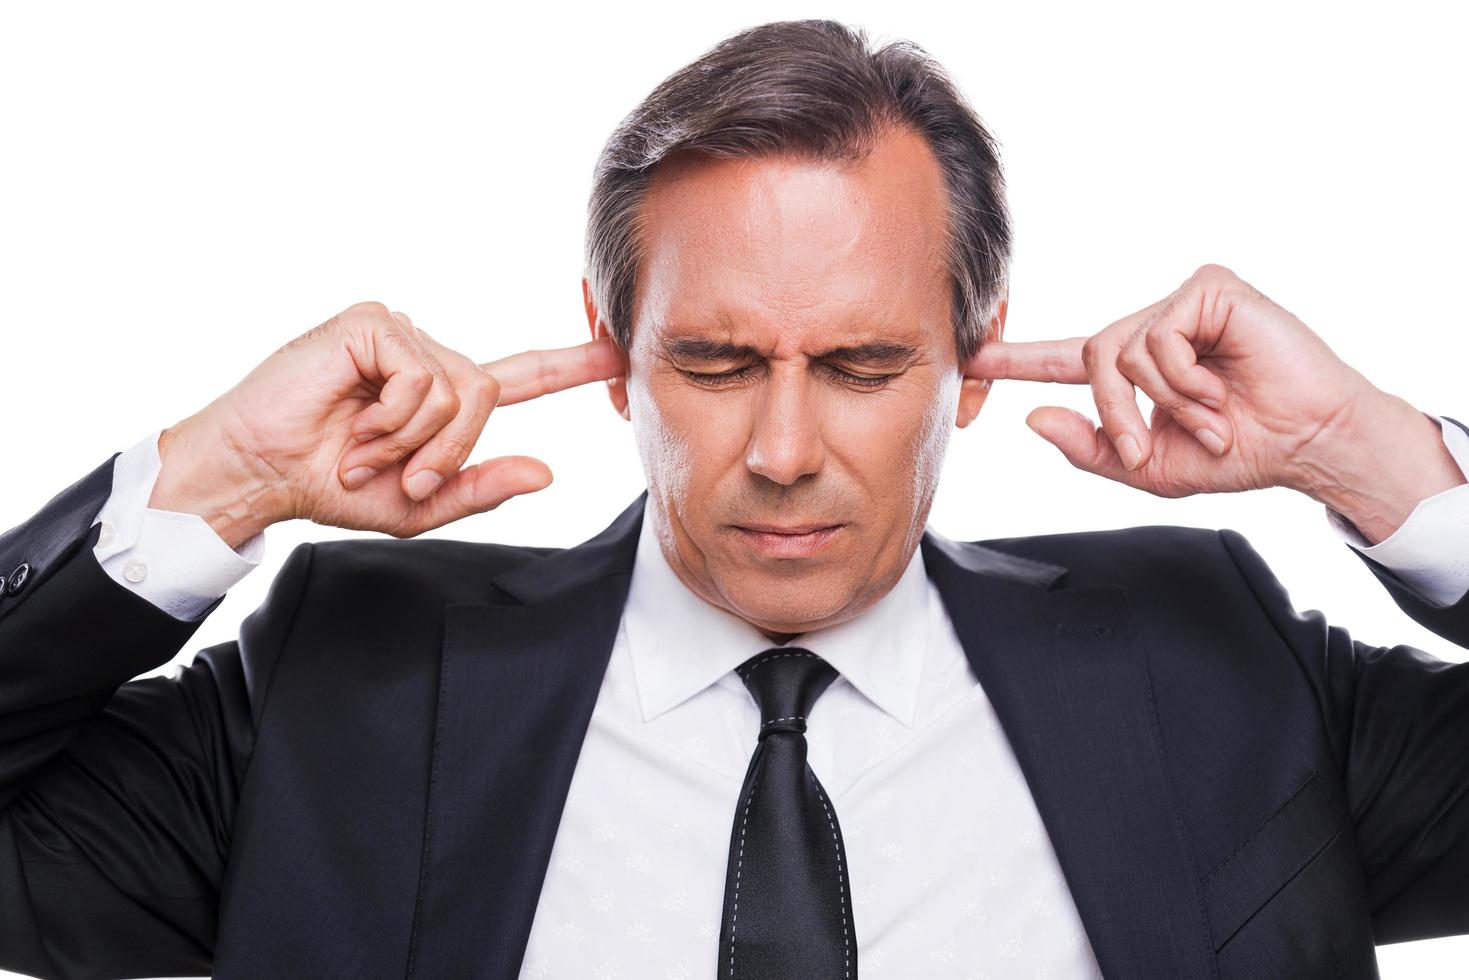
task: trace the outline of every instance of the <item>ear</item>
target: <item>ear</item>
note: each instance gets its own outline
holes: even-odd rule
[[[992,383],[992,379],[971,377],[966,374],[961,381],[961,389],[956,419],[957,426],[963,428],[972,422],[979,412],[990,390]],[[995,316],[991,319],[987,341],[1001,339],[1008,308],[1008,293],[1000,299]]]
[[[590,288],[588,279],[583,276],[582,283],[585,308],[593,341],[608,334],[605,321],[600,318]],[[620,376],[607,379],[608,394],[614,408],[621,417],[630,421],[625,377]]]

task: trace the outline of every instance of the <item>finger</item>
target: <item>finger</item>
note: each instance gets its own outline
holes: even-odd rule
[[[1131,469],[1145,465],[1151,454],[1151,435],[1138,410],[1134,388],[1116,368],[1115,360],[1122,344],[1169,306],[1177,295],[1176,291],[1140,310],[1120,318],[1089,339],[1083,347],[1083,359],[1092,382],[1092,392],[1100,414],[1104,431],[1121,452],[1125,464]]]
[[[1172,323],[1158,323],[1144,332],[1147,348],[1167,382],[1178,392],[1194,399],[1211,408],[1220,409],[1228,397],[1228,388],[1224,381],[1206,366],[1199,362],[1192,335],[1186,335]]]
[[[1029,427],[1058,448],[1068,461],[1077,468],[1136,488],[1147,489],[1140,471],[1130,470],[1121,458],[1106,431],[1079,412],[1058,406],[1042,406],[1033,410],[1025,419]]]
[[[466,516],[494,509],[509,498],[543,489],[552,482],[553,476],[548,466],[540,460],[526,456],[505,456],[487,460],[459,471],[447,480],[438,490],[416,505],[408,521],[395,532],[395,536],[407,537],[447,524]]]
[[[1145,329],[1137,332],[1124,348],[1117,360],[1120,371],[1149,397],[1158,408],[1191,433],[1207,449],[1216,456],[1223,455],[1232,443],[1232,426],[1226,416],[1175,390],[1163,375],[1148,346],[1146,338],[1149,331]],[[1144,455],[1150,455],[1152,438]]]
[[[1083,349],[1088,336],[1063,339],[1022,342],[986,341],[966,365],[965,375],[979,378],[1003,378],[1077,384],[1087,383],[1089,379],[1083,356]],[[1114,322],[1097,333],[1109,332],[1130,335],[1136,327],[1154,316],[1174,297],[1170,295]]]
[[[437,365],[412,335],[412,330],[395,321],[399,314],[394,314],[395,325],[375,323],[371,335],[371,364],[358,364],[359,371],[363,376],[382,385],[376,402],[360,411],[351,424],[352,441],[359,443],[401,429],[417,412],[434,383]]]
[[[1137,404],[1135,388],[1130,380],[1122,374],[1117,364],[1120,346],[1115,338],[1120,335],[1105,331],[1093,337],[1084,354],[1088,369],[1092,393],[1104,431],[1121,456],[1128,469],[1136,469],[1144,465],[1147,459],[1151,440]]]
[[[449,384],[436,378],[433,386],[425,396],[418,410],[405,425],[394,431],[364,442],[344,454],[339,470],[343,475],[343,485],[352,490],[381,472],[396,465],[428,440],[458,414],[461,400]]]
[[[625,357],[610,336],[604,334],[593,341],[565,348],[526,351],[479,365],[500,383],[499,405],[512,404],[594,381],[623,376],[627,373]]]
[[[473,450],[496,403],[500,388],[495,379],[466,357],[441,345],[424,335],[423,342],[437,352],[439,363],[448,365],[449,377],[459,397],[459,411],[452,420],[441,428],[409,456],[401,477],[404,490],[411,499],[420,501],[436,490],[446,476],[457,473]]]
[[[343,485],[353,489],[383,470],[395,465],[432,437],[457,416],[461,408],[461,399],[443,367],[434,356],[418,344],[424,363],[432,373],[432,384],[415,412],[403,426],[350,448],[344,455],[338,469],[343,475]],[[370,406],[363,413],[369,412],[377,406]],[[423,492],[417,484],[414,491]],[[433,487],[424,487],[430,493]]]
[[[1061,340],[1014,342],[991,340],[984,342],[965,367],[965,376],[994,379],[1000,378],[1078,384],[1086,383],[1087,375],[1082,358],[1082,347],[1087,337],[1074,337]]]

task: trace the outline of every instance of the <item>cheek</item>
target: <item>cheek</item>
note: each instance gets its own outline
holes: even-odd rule
[[[931,498],[939,480],[949,440],[954,429],[962,381],[957,372],[943,374],[938,380],[919,416],[919,424],[913,438],[914,456],[912,466],[910,491],[914,500],[926,502]]]
[[[931,379],[886,393],[889,397],[848,397],[845,402],[831,404],[826,428],[829,447],[837,450],[851,471],[859,474],[875,494],[899,504],[923,499],[937,482],[945,454],[954,416],[957,411],[958,383],[947,378]]]
[[[681,501],[690,500],[706,490],[728,466],[730,459],[739,457],[743,444],[739,436],[740,428],[729,416],[733,404],[709,398],[678,384],[661,384],[656,380],[651,384],[636,382],[629,385],[629,407],[635,435],[649,484],[671,499]]]

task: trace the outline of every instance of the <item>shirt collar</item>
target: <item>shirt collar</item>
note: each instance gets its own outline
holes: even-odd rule
[[[716,682],[753,655],[778,645],[745,620],[702,599],[683,584],[664,557],[653,525],[650,505],[646,501],[623,623],[644,723],[649,721]],[[808,649],[822,657],[871,702],[906,726],[913,725],[920,679],[928,645],[930,589],[921,548],[916,548],[903,574],[888,592],[854,618],[796,636],[788,644]]]

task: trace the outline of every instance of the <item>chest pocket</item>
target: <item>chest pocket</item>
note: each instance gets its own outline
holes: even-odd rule
[[[1314,769],[1297,790],[1234,851],[1210,872],[1204,883],[1205,900],[1216,950],[1222,947],[1264,904],[1268,902],[1329,845],[1347,823],[1347,812],[1336,800],[1327,781]]]

